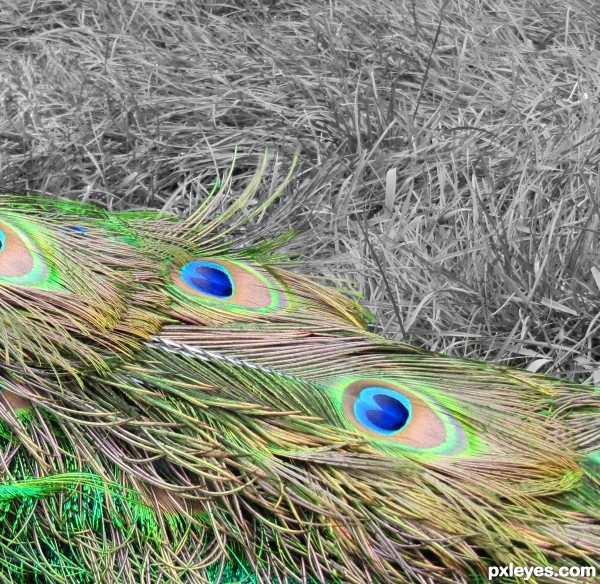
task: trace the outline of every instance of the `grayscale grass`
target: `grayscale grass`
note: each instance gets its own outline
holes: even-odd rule
[[[456,0],[307,2],[158,0],[68,1],[4,0],[0,5],[0,172],[3,189],[15,192],[41,192],[97,202],[116,209],[151,206],[183,214],[196,207],[237,155],[232,196],[253,173],[265,148],[273,155],[273,183],[283,178],[295,152],[300,155],[295,177],[282,199],[251,225],[248,239],[294,227],[300,232],[287,251],[304,262],[295,269],[317,275],[358,295],[375,316],[374,328],[386,336],[457,356],[491,359],[600,385],[600,194],[600,49],[600,15],[593,0]]]

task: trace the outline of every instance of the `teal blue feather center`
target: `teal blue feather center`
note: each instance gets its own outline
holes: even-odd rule
[[[373,386],[362,389],[353,407],[357,420],[370,430],[385,435],[391,435],[403,429],[409,423],[412,412],[412,407],[409,399],[398,392],[388,388]]]
[[[234,293],[234,284],[232,279],[226,268],[214,262],[195,260],[184,265],[181,269],[180,274],[183,281],[189,286],[196,291],[220,299],[227,299],[233,297]]]

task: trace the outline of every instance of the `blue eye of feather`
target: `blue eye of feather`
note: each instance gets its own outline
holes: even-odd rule
[[[63,227],[63,231],[71,232],[79,234],[84,234],[88,231],[85,227],[77,226],[67,226]]]
[[[233,281],[226,268],[216,263],[204,261],[192,261],[182,267],[180,272],[181,278],[185,283],[196,291],[205,294],[221,299],[227,299],[232,297],[234,292],[234,286]]]
[[[6,241],[6,235],[3,230],[0,230],[0,252],[4,250],[5,245]]]
[[[398,392],[388,388],[374,386],[362,389],[355,402],[353,408],[356,419],[368,429],[374,432],[386,435],[393,434],[403,429],[409,422],[412,408],[410,400]]]

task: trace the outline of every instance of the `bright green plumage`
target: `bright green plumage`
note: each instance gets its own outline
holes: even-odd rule
[[[487,363],[459,360],[386,341],[366,331],[362,309],[338,293],[276,267],[275,241],[244,250],[229,244],[223,221],[246,204],[259,184],[260,172],[234,207],[219,219],[210,218],[222,197],[219,192],[186,221],[156,213],[110,213],[94,207],[60,200],[0,195],[0,333],[4,348],[0,368],[0,466],[0,582],[206,583],[257,582],[391,583],[484,581],[489,565],[592,566],[600,570],[600,392],[596,389]]]

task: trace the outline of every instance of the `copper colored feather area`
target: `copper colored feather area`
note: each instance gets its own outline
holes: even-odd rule
[[[0,195],[0,455],[0,581],[30,583],[280,583],[373,584],[485,582],[490,565],[600,567],[600,393],[597,389],[494,364],[457,359],[384,340],[365,329],[365,311],[342,294],[279,268],[272,240],[244,250],[224,222],[246,206],[258,187],[264,165],[236,203],[219,218],[211,215],[224,196],[220,190],[187,220],[152,212],[113,213],[88,205],[48,198]],[[542,575],[529,582],[563,582]]]

